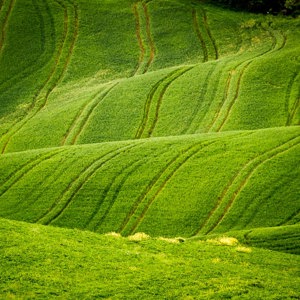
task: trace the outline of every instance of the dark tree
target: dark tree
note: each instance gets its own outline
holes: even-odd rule
[[[235,9],[243,10],[247,10],[253,12],[278,14],[279,13],[291,15],[299,15],[300,5],[300,0],[212,0],[210,1],[231,7]]]

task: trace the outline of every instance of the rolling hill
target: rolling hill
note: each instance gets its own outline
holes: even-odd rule
[[[127,237],[142,232],[151,236],[149,247],[160,247],[158,237],[169,239],[180,236],[191,244],[184,251],[196,251],[199,244],[218,249],[218,245],[208,242],[228,235],[244,245],[280,251],[275,253],[260,249],[256,254],[278,262],[280,256],[289,261],[299,252],[300,192],[300,58],[299,18],[254,14],[232,11],[202,1],[180,0],[1,0],[0,6],[0,229],[8,239],[0,244],[6,254],[6,247],[23,247],[21,242],[16,243],[16,236],[23,236],[21,240],[29,243],[31,227],[56,236],[83,234],[95,240],[99,248],[108,238],[101,234],[113,232],[123,235],[112,247],[127,247]],[[9,242],[9,234],[15,225],[19,231]],[[265,296],[252,290],[248,298]],[[299,297],[300,292],[295,289],[287,297]],[[157,294],[164,297],[177,297],[163,292]],[[284,293],[283,287],[278,289],[278,295]],[[12,295],[21,295],[12,288]],[[10,270],[17,271],[13,263]]]

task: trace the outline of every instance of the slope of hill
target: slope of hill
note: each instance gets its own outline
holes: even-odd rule
[[[294,167],[299,161],[300,138],[298,127],[290,127],[251,131],[240,131],[217,134],[148,139],[80,146],[66,147],[5,154],[0,157],[0,168],[2,176],[0,195],[0,216],[25,221],[92,230],[98,232],[116,231],[126,235],[141,231],[156,235],[173,236],[178,235],[189,236],[238,229],[274,226],[299,223],[299,168]]]
[[[109,141],[158,136],[163,136],[231,130],[255,129],[299,124],[299,50],[298,21],[231,12],[210,6],[192,4],[188,1],[153,1],[149,2],[117,1],[102,1],[100,6],[96,1],[4,1],[1,12],[4,16],[0,66],[3,71],[0,78],[1,102],[0,115],[1,119],[0,130],[2,134],[0,144],[2,153],[72,144]],[[33,26],[32,22],[38,23],[39,27]]]
[[[178,239],[154,239],[141,234],[125,238],[114,235],[100,235],[84,231],[55,228],[0,219],[0,232],[6,237],[0,240],[0,245],[2,254],[0,279],[1,299],[43,299],[47,298],[80,299],[100,298],[115,299],[222,299],[230,298],[237,299],[297,299],[300,292],[299,268],[300,256],[241,246],[235,238],[216,239],[205,242],[188,240],[180,243]]]
[[[203,243],[206,252],[214,251],[223,235],[233,236],[245,245],[299,254],[300,190],[300,58],[299,19],[231,11],[199,1],[180,0],[0,0],[0,212],[2,231],[6,239],[1,256],[16,242],[10,232],[22,237],[18,244],[19,249],[27,249],[25,243],[37,243],[28,233],[36,229],[44,233],[50,248],[53,242],[50,232],[59,239],[76,235],[79,229],[93,231],[80,233],[82,237],[113,246],[100,253],[119,247],[123,250],[132,246],[125,237],[143,231],[152,236],[144,256],[148,265],[150,248],[162,247],[154,237],[169,238],[179,236],[190,239],[191,244],[182,247],[189,258],[198,251],[198,243]],[[274,288],[274,295],[286,292],[287,298],[299,297],[294,276],[299,270],[295,266],[287,270],[285,286],[275,285],[283,278],[274,274],[274,283],[259,290],[255,288],[233,288],[236,277],[227,271],[223,284],[230,289],[216,294],[216,298],[232,297],[263,298]],[[285,268],[293,258],[288,254],[255,250],[255,260],[267,254],[268,263],[274,259],[270,274],[279,268],[277,263],[282,256]],[[5,290],[5,296],[18,296],[18,280],[29,280],[15,276],[11,287]],[[119,242],[101,235],[108,232],[116,232],[124,236]],[[8,271],[19,272],[14,261],[10,269],[3,265],[5,283],[9,278]],[[178,295],[158,291],[164,297],[188,297],[183,287],[182,293]],[[213,297],[213,279],[204,297]],[[145,282],[158,274],[147,269]],[[24,298],[36,296],[27,285]],[[246,282],[250,273],[257,271],[255,267],[241,276]],[[188,277],[191,259],[185,266],[184,273]],[[195,298],[195,289],[189,284],[187,288]],[[124,295],[113,291],[104,297]],[[22,221],[52,226],[31,225],[16,221]],[[97,294],[96,287],[92,286],[91,298]],[[75,289],[65,296],[79,295]],[[222,255],[233,254],[235,250],[226,250]],[[191,269],[199,274],[198,263]],[[167,248],[173,256],[177,249]],[[47,295],[58,290],[52,286]],[[10,257],[18,254],[13,247]],[[178,255],[178,261],[183,263],[183,256]],[[58,229],[53,226],[77,230]],[[93,245],[88,242],[88,252]],[[86,261],[85,270],[91,265]],[[68,269],[72,261],[66,261]],[[265,282],[265,273],[260,279]],[[65,280],[64,274],[58,281]],[[210,240],[217,242],[210,246]]]

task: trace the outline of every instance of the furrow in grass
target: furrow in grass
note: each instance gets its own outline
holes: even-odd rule
[[[214,142],[207,142],[209,143],[198,144],[187,147],[183,152],[178,154],[171,160],[168,163],[153,179],[140,196],[134,204],[130,212],[127,216],[122,225],[119,231],[126,235],[133,233],[138,227],[144,218],[148,210],[156,198],[170,180],[178,170],[180,168],[191,158],[201,150],[199,149],[206,147]]]
[[[159,179],[168,168],[171,165],[177,160],[180,155],[181,154],[178,154],[170,160],[161,170],[160,172],[156,174],[150,182],[142,192],[139,198],[136,200],[131,209],[124,220],[123,221],[118,230],[118,232],[123,232],[126,228],[127,225],[134,214],[138,208],[138,207],[140,203],[147,195]]]
[[[37,0],[32,0],[33,5],[37,13],[37,15],[39,20],[39,24],[41,35],[41,42],[42,52],[42,56],[45,51],[46,47],[45,46],[46,42],[45,27],[43,16],[40,10],[39,6],[37,2]]]
[[[286,122],[286,126],[288,126],[292,125],[292,123],[300,104],[300,89],[298,85],[297,87],[297,78],[298,80],[300,74],[298,70],[297,72],[294,73],[291,79],[288,84],[286,95],[286,110],[288,114],[287,120]],[[292,105],[292,91],[294,87],[299,90],[298,91],[296,95],[296,98]]]
[[[153,100],[155,94],[159,88],[164,82],[166,80],[174,75],[178,70],[177,68],[176,70],[171,72],[163,78],[156,83],[151,89],[149,95],[148,93],[144,108],[143,117],[138,129],[134,137],[138,139],[141,138],[144,133],[146,125],[148,122],[149,117],[150,113],[151,104]]]
[[[216,131],[221,131],[228,118],[231,112],[233,106],[236,102],[239,96],[240,89],[241,87],[241,83],[246,70],[252,62],[253,61],[250,61],[245,64],[240,72],[239,77],[237,83],[237,85],[233,99],[230,103],[228,109],[227,109],[224,117],[222,122]],[[229,83],[230,85],[230,80]]]
[[[268,29],[261,27],[268,32],[272,39],[272,43],[271,47],[267,50],[253,57],[241,62],[234,67],[229,73],[227,78],[223,100],[216,113],[211,124],[208,129],[208,131],[221,131],[228,120],[231,113],[233,107],[238,99],[241,87],[241,83],[246,71],[253,62],[263,56],[273,52],[281,50],[286,44],[286,39],[281,34],[282,40],[281,44],[276,32],[275,34],[271,29]],[[236,87],[232,87],[233,77],[237,77],[238,76]],[[234,95],[230,101],[230,90],[234,90]],[[216,124],[219,122],[219,125]],[[235,76],[235,72],[237,75]]]
[[[64,145],[71,145],[76,144],[77,141],[89,122],[93,113],[99,105],[103,102],[106,97],[111,91],[118,83],[119,82],[115,82],[112,86],[108,88],[103,92],[97,93],[92,97],[91,101],[88,101],[78,113],[72,123],[72,124],[68,130],[61,144]]]
[[[9,176],[7,181],[3,184],[2,185],[0,189],[0,197],[1,197],[11,188],[18,182],[27,174],[31,171],[41,163],[52,158],[60,153],[64,151],[64,149],[58,149],[60,150],[55,150],[49,153],[49,152],[38,157],[33,159],[26,164],[24,165],[15,173]]]
[[[202,9],[203,15],[203,22],[207,33],[210,39],[214,49],[215,55],[215,57],[216,61],[219,57],[219,53],[217,45],[215,40],[212,34],[209,26],[208,21],[207,15],[205,9]]]
[[[120,148],[112,152],[108,152],[103,156],[98,159],[93,161],[90,165],[88,165],[82,173],[78,175],[76,179],[70,183],[68,187],[64,191],[59,200],[54,203],[47,213],[42,216],[37,222],[47,225],[53,223],[57,218],[61,216],[68,207],[73,199],[77,194],[82,187],[100,168],[116,157],[132,148],[138,146],[135,144],[133,145],[127,145]]]
[[[46,50],[46,40],[49,44],[50,39],[49,36],[52,36],[52,42],[56,39],[55,27],[53,17],[49,6],[47,1],[43,1],[44,8],[43,6],[42,10],[38,4],[37,4],[36,0],[33,0],[33,4],[37,13],[39,17],[41,32],[42,53],[40,55],[36,60],[35,63],[30,65],[26,67],[21,71],[14,75],[6,79],[0,83],[0,93],[3,91],[7,91],[14,86],[14,82],[19,80],[21,81],[35,71],[43,68],[46,64],[48,60]],[[51,43],[50,53],[53,53],[55,49],[55,42]],[[51,26],[45,26],[44,17],[46,20],[48,16]],[[47,28],[49,30],[46,35],[45,31]],[[42,13],[46,14],[43,17]],[[15,124],[11,125],[14,126]],[[47,40],[46,38],[47,35]]]
[[[247,202],[240,214],[242,215],[243,213],[243,220],[237,219],[230,223],[231,227],[232,228],[233,228],[237,225],[238,225],[240,229],[241,227],[244,228],[250,227],[249,225],[255,217],[261,210],[261,201],[252,200],[254,201]],[[286,179],[280,180],[280,183],[277,187],[276,185],[271,187],[270,190],[269,195],[273,194],[279,189],[283,186],[288,185],[291,183],[291,179],[288,177],[284,178]],[[246,213],[246,217],[245,215],[244,213]]]
[[[98,202],[93,213],[87,222],[84,228],[86,228],[90,230],[95,231],[99,228],[104,221],[113,206],[120,191],[127,178],[136,171],[138,167],[142,165],[144,159],[140,159],[128,165],[120,171],[106,187],[104,193],[101,198]],[[106,205],[106,207],[102,207],[104,211],[100,214],[99,212],[101,207]]]
[[[231,85],[232,76],[232,72],[231,70],[228,74],[227,78],[223,95],[222,103],[219,107],[212,120],[212,121],[207,128],[207,132],[211,132],[214,125],[220,117],[223,105],[225,104],[227,97],[228,99],[230,85]]]
[[[10,0],[10,1],[7,12],[4,19],[1,30],[0,43],[0,56],[1,56],[5,40],[6,34],[6,32],[8,25],[9,18],[12,12],[15,2],[15,0]],[[3,5],[2,6],[3,8]]]
[[[176,72],[176,75],[166,82],[162,88],[162,89],[158,97],[157,103],[156,105],[155,114],[151,125],[147,133],[147,137],[153,136],[152,135],[154,130],[157,124],[159,117],[159,113],[164,95],[167,90],[172,83],[187,72],[191,70],[194,67],[187,67],[185,68],[179,70],[181,71]]]
[[[141,30],[140,17],[138,9],[138,6],[139,2],[138,2],[133,5],[133,12],[135,17],[136,23],[136,34],[140,50],[140,54],[138,64],[134,72],[133,76],[137,74],[139,71],[141,67],[144,60],[145,54],[145,49],[141,34]]]
[[[283,221],[282,222],[277,225],[279,226],[288,225],[292,225],[296,224],[300,222],[300,209],[299,209],[296,211]]]
[[[5,213],[5,218],[7,217],[11,219],[15,219],[18,214],[22,215],[22,220],[25,213],[25,211],[31,211],[31,217],[32,213],[36,211],[35,203],[41,198],[42,198],[44,193],[47,188],[53,188],[57,179],[57,176],[61,175],[56,172],[62,164],[56,164],[54,168],[50,171],[46,172],[42,174],[40,183],[38,188],[31,190],[30,197],[25,198],[26,200],[24,201],[24,197],[20,197],[17,202],[14,203],[13,207],[10,211]],[[41,168],[41,164],[45,162],[45,163],[49,163],[48,161],[53,158],[59,154],[63,154],[59,156],[61,157],[66,153],[59,152],[52,156],[52,157],[40,162],[35,168]],[[30,222],[34,222],[36,221],[30,218]],[[46,181],[51,180],[51,184]],[[45,174],[46,173],[46,177]]]
[[[199,97],[199,101],[198,99],[197,104],[194,108],[193,111],[191,118],[190,117],[187,127],[180,133],[183,134],[189,133],[193,133],[196,131],[192,129],[192,128],[195,122],[195,120],[197,117],[201,104],[202,100],[203,102],[205,98],[208,90],[209,82],[212,77],[212,76],[214,73],[217,65],[216,64],[212,65],[211,66],[203,82],[203,83]]]
[[[19,121],[7,134],[5,138],[1,153],[5,153],[6,149],[12,138],[18,132],[39,112],[47,105],[50,94],[51,94],[63,77],[64,74],[70,61],[78,33],[78,28],[79,24],[78,17],[78,10],[76,5],[73,6],[74,12],[73,18],[74,24],[73,23],[74,28],[72,33],[70,27],[70,18],[68,8],[64,3],[59,0],[55,0],[62,8],[64,11],[64,27],[63,40],[60,46],[52,69],[48,77],[37,93],[33,101],[28,114],[25,118]],[[69,36],[71,33],[71,42],[68,41]]]
[[[54,0],[58,3],[63,6],[64,12],[64,18],[65,30],[64,39],[61,50],[61,55],[66,47],[66,58],[60,56],[59,60],[61,60],[63,65],[62,70],[58,70],[58,77],[54,81],[50,88],[47,92],[44,100],[39,110],[43,109],[47,105],[50,95],[57,86],[62,79],[66,71],[71,59],[76,41],[78,36],[79,22],[78,10],[77,5],[70,1],[67,1],[73,5],[73,33],[70,28],[70,24],[72,20],[68,11],[68,7],[62,2],[58,0]],[[71,34],[71,42],[68,41],[68,35]],[[56,66],[59,65],[60,61],[56,61]]]
[[[199,40],[203,51],[203,62],[209,61],[208,60],[208,52],[207,47],[201,32],[199,23],[198,18],[198,14],[195,8],[194,10],[193,8],[192,13],[193,23],[194,29]]]
[[[259,167],[265,163],[269,161],[278,155],[288,151],[293,147],[299,144],[300,140],[300,137],[293,137],[293,138],[278,146],[250,160],[231,180],[218,198],[219,199],[214,207],[206,219],[200,227],[196,234],[201,232],[202,233],[207,234],[214,230],[223,220],[225,216],[229,211],[238,196],[243,189],[247,184],[249,180]]]
[[[148,10],[147,3],[142,3],[143,9],[145,15],[146,21],[146,28],[147,38],[150,49],[149,59],[148,60],[145,68],[143,72],[144,73],[146,73],[151,65],[154,59],[155,55],[155,48],[154,41],[152,37],[151,31],[150,16]]]

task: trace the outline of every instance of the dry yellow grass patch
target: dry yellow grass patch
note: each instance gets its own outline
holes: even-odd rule
[[[183,242],[186,241],[182,238],[171,238],[159,237],[158,240],[164,241],[170,243],[178,244]]]
[[[108,232],[110,233],[106,233],[105,236],[111,236],[117,238],[118,238],[122,237],[120,233],[112,232]]]
[[[150,236],[142,232],[138,232],[138,233],[133,234],[135,235],[128,236],[128,239],[131,241],[139,241],[146,240],[150,238]]]
[[[236,247],[236,249],[237,252],[247,253],[251,253],[252,251],[252,249],[248,247],[243,246],[240,246]]]
[[[210,239],[206,241],[213,244],[221,245],[230,246],[236,246],[238,244],[238,240],[236,238],[230,237],[222,237],[215,239]]]

